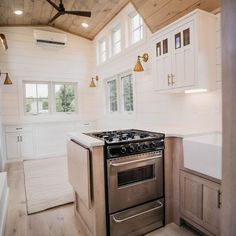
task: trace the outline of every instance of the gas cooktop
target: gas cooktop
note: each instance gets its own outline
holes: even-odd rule
[[[126,130],[106,131],[102,132],[86,133],[86,135],[88,135],[92,137],[100,139],[104,141],[108,144],[119,143],[134,141],[137,142],[142,141],[146,141],[155,139],[156,140],[160,140],[164,139],[165,135],[161,133],[158,133],[140,130],[133,129],[130,129]]]

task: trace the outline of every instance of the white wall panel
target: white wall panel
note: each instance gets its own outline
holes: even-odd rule
[[[104,90],[102,84],[99,88],[97,97],[98,105],[97,105],[100,109],[98,122],[99,128],[107,128],[111,129],[137,127],[143,128],[148,127],[172,126],[185,127],[197,127],[221,130],[221,56],[220,27],[219,14],[218,16],[216,33],[217,31],[217,75],[215,79],[218,81],[218,90],[197,94],[183,94],[185,93],[173,94],[159,93],[153,90],[152,64],[151,57],[147,63],[142,63],[145,71],[140,73],[134,73],[135,83],[136,107],[134,116],[121,115],[105,114]],[[118,55],[110,59],[103,64],[97,66],[96,70],[100,76],[104,79],[127,70],[132,70],[138,55],[142,55],[144,52],[148,52],[150,56],[152,55],[150,41],[149,43],[148,37],[144,41],[124,50]],[[95,48],[97,39],[109,34],[109,25],[107,25],[102,32],[98,34],[94,43]],[[121,12],[113,21],[117,21],[119,17],[123,17]],[[122,27],[123,32],[126,30]]]

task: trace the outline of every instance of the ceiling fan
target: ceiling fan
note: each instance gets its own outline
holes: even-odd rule
[[[53,6],[58,12],[59,13],[57,13],[50,19],[49,23],[51,23],[60,16],[66,14],[81,16],[87,17],[91,17],[91,12],[89,11],[66,11],[62,2],[62,0],[60,0],[60,2],[59,6],[55,4],[55,3],[50,0],[47,0],[47,2]]]

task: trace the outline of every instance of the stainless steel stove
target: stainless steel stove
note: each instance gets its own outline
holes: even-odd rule
[[[107,235],[116,236],[134,236],[142,235],[164,225],[164,169],[163,165],[164,159],[164,143],[165,135],[161,133],[150,132],[141,130],[132,129],[128,130],[109,131],[90,133],[86,135],[103,140],[105,143],[104,151],[105,165],[106,201]]]
[[[113,158],[119,156],[124,156],[132,154],[142,153],[147,152],[164,149],[164,141],[165,135],[162,133],[156,133],[147,131],[132,129],[127,130],[109,131],[100,132],[88,133],[89,136],[100,139],[105,141],[106,158]]]

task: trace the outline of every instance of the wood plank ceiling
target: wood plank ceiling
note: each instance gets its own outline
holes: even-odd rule
[[[114,16],[115,17],[127,3],[132,2],[135,7],[142,17],[152,32],[156,31],[179,18],[189,12],[197,8],[199,8],[210,12],[220,7],[220,0],[130,0],[62,0],[66,10],[84,10],[92,12],[92,18],[87,18],[79,16],[68,15],[64,15],[55,20],[55,21],[51,26],[92,40]],[[48,25],[48,21],[56,14],[56,10],[45,0],[0,0],[0,26],[33,26]],[[18,16],[13,13],[17,9],[23,10],[23,15]],[[89,27],[86,29],[81,26],[82,21],[88,23]],[[59,0],[53,0],[57,5],[59,4]]]
[[[136,9],[140,14],[150,29],[153,33],[159,30],[195,9],[201,9],[210,12],[220,8],[220,0],[146,0],[148,1],[140,0],[131,0]]]
[[[55,20],[51,26],[89,39],[93,39],[100,30],[130,1],[128,0],[63,0],[63,3],[66,10],[83,10],[92,12],[91,18],[69,15],[64,15]],[[48,21],[58,12],[45,0],[0,0],[0,26],[27,26],[34,25],[32,26],[48,25]],[[23,10],[23,15],[18,16],[13,13],[17,9]],[[82,22],[85,22],[89,24],[89,27],[85,29],[81,25]],[[59,5],[60,0],[51,0]]]

